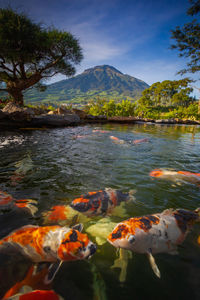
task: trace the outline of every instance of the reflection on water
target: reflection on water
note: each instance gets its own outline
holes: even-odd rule
[[[85,126],[39,131],[0,132],[0,189],[10,193],[18,199],[29,198],[37,200],[39,209],[37,222],[42,225],[41,213],[58,204],[66,205],[70,203],[72,199],[90,191],[94,191],[108,187],[125,191],[136,190],[135,196],[136,202],[128,203],[126,213],[129,217],[152,213],[160,212],[169,207],[175,208],[179,207],[192,210],[200,206],[200,187],[189,183],[178,184],[165,180],[154,179],[149,176],[150,171],[157,168],[163,168],[195,172],[200,172],[200,126],[168,125],[138,124],[132,125],[119,125],[107,124],[100,126]],[[107,299],[152,299],[184,299],[188,298],[199,299],[200,295],[200,248],[196,242],[200,229],[198,223],[189,235],[181,248],[179,257],[166,254],[156,255],[156,261],[160,268],[162,276],[160,280],[155,277],[145,256],[134,253],[128,263],[126,280],[123,285],[118,282],[120,269],[110,269],[116,258],[115,249],[108,243],[99,246],[97,252],[89,262],[76,262],[63,264],[56,276],[53,285],[55,290],[66,299],[92,299],[95,285],[96,289],[96,299],[104,299],[106,294]],[[16,163],[23,160],[30,155],[32,166],[27,169],[24,177],[13,185],[11,179],[17,168]],[[112,135],[125,141],[125,144],[116,144],[108,137]],[[111,222],[120,222],[124,216],[111,216]],[[131,144],[130,141],[148,138],[148,142]],[[98,278],[104,292],[98,297],[99,293]],[[100,218],[93,220],[90,225],[95,224]],[[105,131],[92,131],[96,129]],[[91,233],[91,239],[95,240]],[[88,224],[84,224],[86,229]]]

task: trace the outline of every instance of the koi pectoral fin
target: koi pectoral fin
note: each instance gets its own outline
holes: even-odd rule
[[[45,276],[44,281],[45,284],[48,284],[52,282],[56,274],[61,266],[63,262],[64,261],[58,261],[56,262],[51,264],[48,271],[48,274]]]
[[[161,278],[160,270],[159,269],[152,254],[150,253],[152,252],[148,252],[147,255],[151,266],[153,271],[158,278]]]

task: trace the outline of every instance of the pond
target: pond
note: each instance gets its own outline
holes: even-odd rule
[[[67,205],[74,199],[85,193],[107,188],[111,188],[127,192],[134,190],[135,200],[126,204],[121,214],[114,216],[109,216],[109,221],[118,222],[131,217],[160,212],[168,208],[181,208],[193,210],[200,206],[200,186],[187,182],[179,182],[152,178],[149,174],[153,169],[160,168],[200,173],[200,126],[172,125],[159,125],[147,124],[121,125],[111,124],[83,126],[41,130],[24,130],[0,132],[0,190],[7,192],[17,199],[29,198],[37,200],[38,206],[36,221],[39,225],[43,225],[42,213],[57,205]],[[63,263],[53,282],[53,289],[65,299],[92,299],[107,300],[121,299],[125,300],[134,299],[189,299],[200,299],[200,246],[197,242],[198,235],[200,235],[200,225],[196,223],[179,250],[179,255],[170,255],[166,253],[154,255],[161,272],[161,279],[157,278],[153,272],[145,255],[133,253],[128,262],[126,279],[124,283],[119,282],[120,268],[111,268],[116,258],[116,249],[107,242],[98,246],[98,250],[89,261],[82,261]],[[28,156],[32,163],[23,178],[13,180],[12,176],[17,169],[16,164]],[[115,142],[110,136],[116,137],[124,141],[124,143]],[[95,224],[101,217],[91,219],[91,224]],[[89,235],[91,240],[95,242],[94,236]],[[84,224],[84,229],[87,228],[88,224]]]

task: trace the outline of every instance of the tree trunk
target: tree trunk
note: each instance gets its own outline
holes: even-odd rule
[[[13,100],[13,102],[21,106],[24,106],[23,95],[21,90],[17,89],[13,89],[9,90],[8,88],[8,92],[11,96]]]

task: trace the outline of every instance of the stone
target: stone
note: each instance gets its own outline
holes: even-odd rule
[[[36,117],[32,119],[31,124],[33,126],[40,126],[55,127],[59,127],[73,125],[78,125],[80,122],[80,118],[79,116],[74,114],[62,115],[54,115],[45,114],[47,115],[36,116]]]
[[[9,119],[19,121],[23,121],[32,119],[32,116],[33,118],[35,114],[33,110],[30,108],[20,106],[12,102],[9,102],[2,110],[2,112],[6,114]]]

